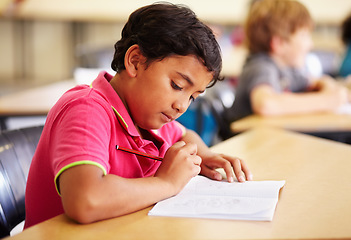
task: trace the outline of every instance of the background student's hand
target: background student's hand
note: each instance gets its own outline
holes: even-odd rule
[[[181,141],[176,143],[168,149],[165,155],[162,163],[159,168],[155,174],[155,176],[169,183],[172,188],[174,188],[174,195],[181,191],[185,185],[189,182],[191,178],[199,174],[201,169],[200,166],[202,159],[197,154],[197,145]]]
[[[351,75],[349,75],[349,76],[345,78],[345,79],[341,81],[342,85],[346,87],[348,91],[348,100],[350,104],[351,102]]]
[[[233,182],[235,176],[239,182],[243,182],[246,180],[252,180],[252,175],[248,167],[244,161],[239,158],[235,157],[228,156],[223,154],[212,154],[214,155],[204,158],[201,164],[201,170],[200,174],[212,179],[217,180],[222,180],[222,175],[214,169],[223,168],[226,174],[228,182]],[[234,171],[234,176],[233,174]]]
[[[325,76],[317,82],[316,86],[316,90],[325,95],[330,99],[330,103],[332,103],[335,107],[339,107],[345,104],[349,101],[349,93],[348,89],[340,84],[337,83],[337,81],[329,77]]]

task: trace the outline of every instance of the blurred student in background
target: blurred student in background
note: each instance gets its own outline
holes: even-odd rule
[[[253,2],[245,24],[246,43],[249,51],[249,55],[246,61],[236,89],[235,101],[229,113],[230,121],[237,120],[253,113],[267,116],[322,111],[333,111],[347,102],[347,89],[337,85],[331,77],[324,76],[320,79],[314,79],[304,74],[305,59],[313,45],[311,37],[311,32],[313,28],[313,21],[307,8],[297,1],[285,0],[262,0]]]

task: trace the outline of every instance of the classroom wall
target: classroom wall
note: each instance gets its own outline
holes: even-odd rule
[[[0,41],[0,83],[8,83],[13,81],[19,84],[26,81],[31,81],[37,84],[53,81],[57,81],[71,77],[71,73],[73,68],[73,61],[72,54],[74,46],[72,27],[68,22],[39,21],[26,21],[14,19],[0,19],[0,30],[1,34]]]
[[[39,84],[72,78],[74,69],[79,66],[86,63],[83,57],[103,49],[111,50],[114,43],[120,36],[120,31],[130,12],[140,6],[154,2],[145,0],[131,0],[119,5],[117,0],[103,0],[99,1],[93,0],[24,0],[19,9],[11,14],[3,9],[0,21],[0,86],[7,84],[20,84],[27,83]],[[351,12],[351,0],[301,0],[310,10],[317,23],[314,37],[316,49],[322,49],[340,54],[343,52],[343,47],[339,39],[339,25],[344,16]],[[224,26],[229,31],[241,25],[251,0],[219,0],[215,1],[203,0],[187,0],[179,1],[170,1],[176,3],[184,3],[193,9],[201,19],[214,26]],[[232,64],[229,59],[224,65],[229,69]]]
[[[7,19],[2,19],[0,22],[0,30],[1,34],[0,41],[0,81],[6,83],[12,80],[17,76],[15,67],[16,63],[15,61],[16,49],[18,49],[19,41],[16,41],[15,26],[15,22]]]

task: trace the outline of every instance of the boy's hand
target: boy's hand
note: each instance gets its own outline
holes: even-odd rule
[[[252,180],[253,178],[251,173],[248,167],[244,161],[239,158],[233,157],[228,156],[223,154],[216,154],[203,160],[201,166],[201,170],[200,174],[215,180],[222,180],[222,175],[214,169],[223,168],[226,174],[228,182],[234,182],[234,177],[233,172],[239,182],[245,182],[245,175],[247,180]]]
[[[317,84],[317,90],[322,93],[329,97],[331,103],[332,102],[333,104],[333,108],[341,106],[349,102],[349,90],[344,86],[339,83],[335,80],[329,77],[325,77],[318,81]]]
[[[202,159],[197,155],[197,148],[196,144],[186,144],[182,141],[176,143],[171,147],[167,151],[164,158],[162,163],[155,174],[155,176],[166,181],[171,184],[172,188],[173,186],[176,194],[189,182],[191,178],[199,174],[201,169],[200,166]]]

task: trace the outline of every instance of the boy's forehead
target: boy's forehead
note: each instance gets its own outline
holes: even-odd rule
[[[167,57],[166,56],[163,60],[172,60],[173,58],[173,62],[184,63],[186,62],[186,66],[189,63],[198,65],[203,67],[204,69],[205,70],[210,73],[210,72],[207,68],[204,63],[204,60],[199,57],[198,57],[194,55],[184,55],[186,56],[180,55],[172,55]]]
[[[189,69],[185,68],[180,70],[178,73],[186,80],[191,84],[190,82],[193,81],[193,78],[197,78],[199,77],[207,83],[206,85],[208,85],[213,79],[213,75],[214,73],[210,71],[209,70],[205,65],[202,59],[199,58],[195,56],[189,55],[191,56],[182,56],[180,57],[184,59],[186,58],[191,59],[189,63],[193,63],[193,68],[190,67]]]

